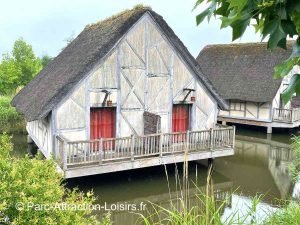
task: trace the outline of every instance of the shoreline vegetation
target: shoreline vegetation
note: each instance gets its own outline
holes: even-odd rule
[[[0,133],[17,134],[23,134],[27,133],[25,126],[26,128],[24,117],[22,114],[18,113],[14,107],[12,107],[10,103],[13,97],[8,95],[2,96],[0,94]]]
[[[294,199],[286,202],[283,207],[279,207],[275,212],[267,212],[267,218],[263,221],[256,221],[256,213],[259,205],[263,199],[259,196],[253,198],[248,210],[246,213],[242,214],[237,209],[224,219],[223,213],[229,199],[233,193],[229,193],[225,199],[219,200],[215,198],[212,176],[213,169],[209,166],[205,191],[198,189],[197,193],[189,194],[189,186],[194,185],[197,189],[197,177],[195,182],[189,179],[188,162],[187,159],[183,164],[183,168],[182,175],[177,171],[175,175],[178,186],[178,196],[174,199],[170,199],[170,203],[166,208],[149,202],[150,206],[145,215],[140,214],[136,224],[155,225],[163,224],[176,225],[184,224],[189,225],[233,225],[254,224],[271,225],[284,224],[282,225],[300,224],[300,201]],[[21,221],[24,216],[31,221],[42,216],[45,221],[51,220],[52,215],[43,212],[42,214],[31,211],[30,216],[23,212],[13,209],[16,199],[26,201],[29,199],[36,199],[38,202],[42,197],[44,203],[51,203],[69,201],[68,197],[72,192],[72,201],[78,198],[89,203],[94,203],[96,198],[91,192],[83,193],[76,189],[72,190],[65,189],[63,177],[56,172],[54,160],[47,160],[46,163],[37,157],[31,160],[27,155],[21,159],[17,159],[11,156],[12,146],[11,140],[7,134],[2,134],[0,137],[0,164],[1,168],[0,177],[1,181],[0,188],[0,199],[6,204],[0,204],[0,217],[9,214],[9,218],[18,218],[15,224],[27,224]],[[294,174],[299,173],[298,169],[300,164],[300,137],[295,137],[293,140],[292,148],[295,155],[293,164],[290,167],[295,169],[290,173]],[[86,212],[82,214],[84,221],[88,221],[92,224],[111,225],[110,214],[105,214],[100,223],[95,219],[92,212]],[[42,194],[47,193],[50,195],[60,192],[59,196],[43,199]],[[73,218],[72,213],[69,212],[65,214],[60,214],[60,217]],[[51,183],[51,188],[45,192],[44,188],[46,183]],[[197,205],[193,204],[190,200],[191,198],[196,199]],[[15,190],[13,195],[4,190]],[[167,170],[165,168],[166,180],[169,181]],[[16,181],[20,184],[16,186]]]

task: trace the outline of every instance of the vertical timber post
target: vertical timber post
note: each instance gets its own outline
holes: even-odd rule
[[[160,157],[162,157],[162,153],[163,141],[163,135],[164,134],[160,133],[159,140],[159,153]]]
[[[99,143],[99,164],[102,164],[103,154],[103,140],[104,139],[100,138]]]
[[[189,150],[189,140],[190,132],[191,131],[187,130],[186,135],[186,152],[190,151]]]
[[[235,144],[235,138],[236,130],[236,126],[233,126],[233,132],[232,143],[232,147],[234,150]]]
[[[63,144],[63,152],[62,150],[63,154],[63,170],[66,171],[67,167],[67,143],[64,139]]]
[[[272,134],[272,128],[273,127],[269,126],[267,128],[267,134]]]
[[[134,161],[134,142],[135,140],[134,135],[131,135],[131,145],[130,149],[131,153],[131,161]]]
[[[210,128],[210,144],[209,148],[212,152],[213,148],[213,128]]]

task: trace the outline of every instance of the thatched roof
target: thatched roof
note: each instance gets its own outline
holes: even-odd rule
[[[223,99],[217,93],[212,87],[210,83],[201,73],[197,67],[197,62],[161,16],[156,13],[147,7],[139,6],[116,15],[95,24],[87,26],[59,55],[32,80],[27,86],[23,88],[13,100],[12,105],[16,107],[18,111],[24,113],[27,121],[30,121],[45,117],[74,87],[79,81],[83,79],[88,72],[102,59],[112,50],[115,45],[128,31],[145,13],[149,13],[164,33],[174,47],[181,55],[192,69],[197,74],[208,90],[218,102],[221,108],[226,108],[227,106]]]
[[[275,80],[273,77],[274,71],[274,67],[291,55],[291,43],[287,44],[289,50],[277,49],[273,51],[267,49],[267,43],[261,43],[226,44],[222,45],[207,45],[199,54],[197,60],[203,73],[209,79],[220,94],[224,99],[228,100],[232,99],[237,100],[257,102],[268,102],[273,100],[280,86],[282,79]]]

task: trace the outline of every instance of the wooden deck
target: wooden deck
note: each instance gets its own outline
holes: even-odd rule
[[[197,131],[189,131],[181,133],[172,133],[156,134],[141,136],[134,136],[118,138],[112,138],[83,141],[69,141],[61,135],[56,137],[56,145],[55,158],[61,170],[63,171],[66,178],[85,176],[112,172],[147,167],[165,164],[169,164],[179,162],[196,160],[220,157],[234,154],[234,147],[235,127],[226,127]]]
[[[288,124],[293,127],[296,127],[300,125],[300,108],[285,109],[277,108],[275,108],[273,114],[273,120],[274,124],[279,124],[281,123]],[[278,125],[276,125],[280,127],[282,126]],[[288,126],[287,124],[286,126]]]
[[[250,125],[265,127],[276,128],[292,128],[299,127],[300,125],[300,108],[284,109],[278,108],[273,109],[273,114],[272,119],[268,120],[263,120],[240,117],[234,117],[222,115],[223,116],[218,116],[218,121],[223,122],[234,123]]]

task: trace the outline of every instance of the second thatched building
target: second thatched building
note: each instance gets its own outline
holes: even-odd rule
[[[219,112],[218,120],[223,122],[224,124],[228,122],[233,123],[243,124],[266,127],[268,133],[272,133],[272,128],[291,128],[300,126],[300,116],[299,101],[295,96],[288,104],[284,104],[281,95],[288,85],[291,77],[296,71],[294,71],[283,79],[274,80],[273,76],[274,72],[274,67],[291,55],[291,47],[290,42],[288,50],[279,49],[272,51],[269,50],[266,43],[246,43],[242,44],[232,44],[210,45],[206,46],[200,53],[197,58],[199,64],[204,75],[209,79],[220,94],[229,103],[229,110]],[[298,68],[293,69],[298,71]]]

